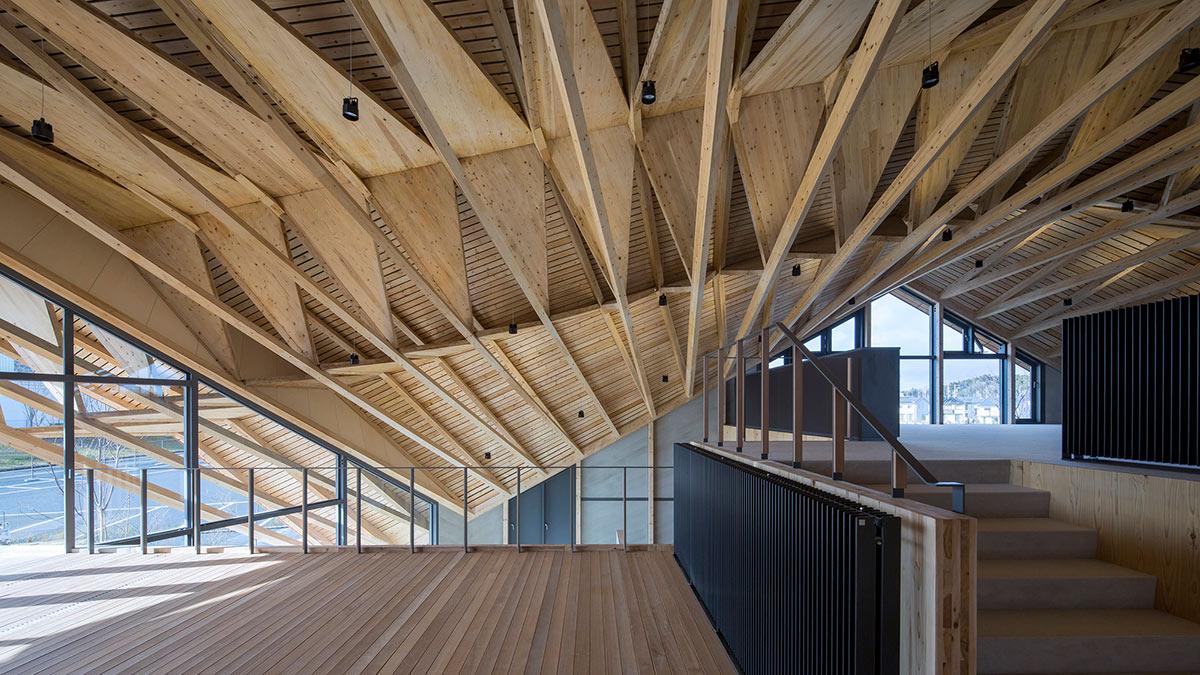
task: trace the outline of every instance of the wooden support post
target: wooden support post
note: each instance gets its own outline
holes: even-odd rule
[[[760,339],[760,360],[761,364],[760,383],[761,453],[760,458],[764,460],[769,459],[770,432],[769,395],[770,325],[762,327]]]
[[[804,406],[803,391],[803,358],[797,350],[792,349],[793,358],[792,363],[793,406],[792,413],[793,418],[792,433],[792,467],[801,469],[803,457],[803,410]]]
[[[744,444],[746,423],[745,416],[745,392],[746,388],[745,375],[745,354],[744,339],[739,339],[736,343],[736,399],[735,403],[736,409],[736,452],[742,452]]]
[[[891,458],[891,492],[893,497],[902,498],[904,494],[907,484],[908,472],[908,468],[899,455],[893,451]]]

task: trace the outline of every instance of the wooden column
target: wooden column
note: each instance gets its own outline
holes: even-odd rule
[[[717,352],[717,366],[716,370],[717,380],[717,405],[718,409],[717,414],[717,447],[723,446],[725,422],[726,390],[724,375],[724,367],[727,353],[724,346],[719,346]]]

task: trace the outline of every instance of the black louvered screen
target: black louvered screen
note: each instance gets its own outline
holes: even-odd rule
[[[692,446],[678,443],[674,447],[674,548],[676,557],[739,668],[746,673],[897,673],[899,653],[899,519]]]
[[[1200,468],[1200,296],[1192,296],[1067,319],[1063,323],[1063,459],[1085,459],[1163,464]]]

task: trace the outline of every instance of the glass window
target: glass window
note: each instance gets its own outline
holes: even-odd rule
[[[900,390],[899,401],[900,411],[899,420],[900,424],[928,424],[932,422],[931,415],[933,404],[930,387],[931,379],[931,361],[927,359],[904,359],[899,362],[899,384]]]
[[[918,300],[892,293],[875,300],[871,306],[871,347],[899,347],[902,356],[916,355],[925,356],[932,354],[930,323],[931,308],[929,304]]]
[[[1002,422],[1002,401],[1001,370],[1004,361],[997,359],[951,359],[946,360],[944,368],[945,383],[943,393],[943,424],[998,424]]]
[[[831,331],[831,351],[846,351],[855,349],[857,347],[856,340],[856,335],[857,317],[854,317],[833,327]]]
[[[943,351],[964,351],[964,335],[962,331],[953,324],[947,321],[943,323],[942,330],[942,347]]]
[[[814,352],[818,352],[822,351],[821,339],[821,335],[817,335],[805,342],[804,347],[810,351]]]
[[[1035,367],[1022,359],[1017,359],[1015,366],[1015,381],[1014,386],[1015,394],[1014,407],[1016,420],[1034,420],[1035,389],[1036,383],[1034,377]]]

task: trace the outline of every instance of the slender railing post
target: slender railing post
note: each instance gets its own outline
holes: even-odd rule
[[[725,381],[723,370],[726,359],[726,352],[724,346],[719,346],[717,352],[717,365],[716,369],[717,383],[717,446],[722,448],[724,437],[724,430],[726,415],[726,392]]]
[[[194,515],[193,532],[193,536],[195,547],[195,552],[199,555],[202,551],[202,511],[201,480],[200,467],[194,468],[194,486],[193,490],[194,500],[193,517]]]
[[[410,501],[410,510],[409,514],[410,520],[410,553],[415,553],[415,517],[416,513],[415,508],[415,467],[410,467],[409,475]]]
[[[770,436],[769,391],[770,377],[769,373],[770,347],[769,343],[770,335],[770,328],[768,324],[762,328],[760,339],[760,359],[761,363],[760,384],[761,441],[761,460],[768,460],[770,452]]]
[[[891,454],[891,492],[893,497],[901,498],[904,497],[905,490],[907,483],[908,471],[907,466],[897,452],[893,451]]]
[[[302,552],[306,554],[309,552],[308,533],[308,498],[309,476],[309,469],[306,467],[302,469],[302,503],[301,507],[302,519]]]
[[[469,522],[468,499],[468,469],[464,466],[463,471],[463,524],[464,528],[463,535],[463,549],[464,553],[469,552],[469,543],[468,530]]]
[[[622,529],[623,535],[623,550],[628,552],[628,542],[629,538],[628,527],[628,511],[627,476],[627,467],[623,466],[622,469],[622,511],[623,525]]]
[[[147,487],[148,481],[148,469],[142,468],[140,472],[139,491],[140,541],[140,549],[142,554],[148,553],[148,495]]]
[[[522,471],[521,467],[517,467],[516,482],[515,514],[516,518],[514,527],[515,533],[516,545],[518,553],[522,552],[521,535],[521,502],[522,480]]]
[[[705,354],[702,358],[702,378],[703,400],[703,427],[702,440],[707,443],[709,439],[710,416],[709,411],[709,400],[708,369],[711,354]]]
[[[249,468],[247,478],[247,520],[248,528],[247,532],[248,540],[248,549],[250,554],[255,554],[255,468]]]
[[[792,409],[792,467],[797,468],[802,468],[804,439],[803,441],[804,416],[803,357],[797,350],[792,348],[792,400],[793,404]]]
[[[576,537],[580,535],[576,528],[577,519],[576,514],[576,504],[581,495],[572,495],[570,502],[570,548],[571,552],[575,552],[576,548]],[[571,465],[570,472],[570,476],[571,484],[576,491],[582,492],[581,485],[578,479],[582,476],[577,473],[583,468],[581,464]]]
[[[745,379],[745,356],[744,339],[738,339],[736,343],[736,359],[735,363],[737,371],[735,376],[736,388],[735,394],[736,422],[736,445],[735,450],[739,453],[743,451],[746,426],[745,403],[746,384]]]
[[[95,543],[95,482],[94,468],[87,468],[86,473],[87,501],[87,545],[89,554],[93,554],[96,552]]]
[[[356,549],[356,553],[362,553],[362,504],[363,500],[362,485],[362,467],[357,465],[356,470],[356,517],[355,515]]]

